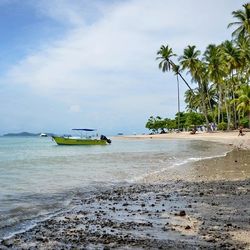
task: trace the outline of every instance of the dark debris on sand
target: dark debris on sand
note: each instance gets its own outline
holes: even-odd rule
[[[249,180],[238,181],[194,182],[172,181],[167,184],[143,185],[131,185],[118,187],[95,194],[89,198],[83,198],[74,201],[76,206],[72,211],[61,214],[39,224],[28,231],[17,235],[9,239],[1,240],[0,249],[247,249],[249,246],[247,242],[238,238],[239,232],[250,232],[250,189]]]

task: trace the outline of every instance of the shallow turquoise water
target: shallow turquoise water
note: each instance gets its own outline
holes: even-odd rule
[[[57,146],[50,138],[30,137],[0,137],[0,238],[14,230],[13,226],[19,225],[20,229],[20,222],[24,222],[23,226],[27,226],[26,222],[55,211],[59,209],[66,208],[72,198],[79,192],[86,192],[107,185],[125,182],[131,182],[140,181],[144,176],[157,171],[171,167],[177,167],[182,163],[202,158],[222,155],[229,149],[223,145],[200,141],[178,140],[113,140],[112,145],[100,146]]]

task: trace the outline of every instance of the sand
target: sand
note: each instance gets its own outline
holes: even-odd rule
[[[192,164],[186,164],[174,169],[159,173],[144,179],[141,184],[122,184],[97,191],[89,196],[83,195],[73,200],[71,205],[74,209],[57,215],[46,221],[40,223],[35,227],[26,232],[18,234],[9,239],[5,239],[0,242],[0,249],[250,249],[250,151],[242,149],[249,149],[249,134],[239,138],[236,131],[231,133],[219,133],[190,135],[185,133],[149,136],[130,136],[125,139],[166,139],[170,138],[202,140],[206,140],[230,144],[236,148],[226,156],[198,161]]]
[[[117,136],[112,139],[118,139],[116,140],[123,139],[180,139],[197,140],[210,141],[222,143],[232,145],[237,148],[246,149],[250,149],[250,132],[245,132],[244,130],[244,136],[238,136],[239,132],[237,131],[233,131],[231,132],[213,132],[209,133],[203,132],[197,132],[196,134],[192,135],[188,132],[184,132],[176,133],[176,132],[164,134],[148,135],[139,135]]]

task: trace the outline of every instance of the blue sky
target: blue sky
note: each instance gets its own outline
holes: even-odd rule
[[[234,0],[212,0],[208,1],[192,0],[128,0],[119,1],[91,0],[42,0],[38,1],[26,0],[0,0],[0,97],[1,101],[0,110],[0,133],[28,131],[41,132],[68,133],[72,127],[94,127],[107,134],[142,132],[146,131],[144,127],[147,120],[151,115],[159,115],[163,117],[173,117],[177,110],[176,91],[176,78],[170,73],[162,73],[158,68],[158,63],[155,59],[157,51],[162,44],[169,44],[179,56],[187,45],[195,45],[203,51],[209,43],[219,43],[227,39],[231,39],[231,30],[227,30],[228,23],[233,21],[231,12],[240,8],[246,1]],[[186,109],[182,96],[186,89],[185,85],[181,82],[182,110]]]

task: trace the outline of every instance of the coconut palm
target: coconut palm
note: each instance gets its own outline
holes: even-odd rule
[[[235,91],[239,88],[238,84],[237,77],[234,77],[237,75],[237,71],[240,70],[241,66],[242,66],[242,62],[239,49],[236,47],[232,41],[225,41],[221,46],[223,59],[226,63],[228,72],[228,76],[227,87],[226,89],[228,94],[227,99],[230,99],[230,95],[232,100],[233,99],[235,99]],[[234,128],[236,128],[237,124],[236,109],[235,102],[233,105],[233,120]],[[227,113],[228,119],[228,128],[229,130],[230,122],[230,108],[229,103],[225,102]]]
[[[226,65],[221,55],[222,55],[220,47],[213,44],[210,44],[206,49],[204,55],[204,59],[207,65],[208,75],[209,80],[213,82],[215,85],[217,89],[219,94],[218,109],[218,125],[220,122],[220,117],[222,105],[222,99],[223,79],[226,75]]]
[[[208,129],[209,125],[208,117],[206,103],[206,95],[204,87],[205,84],[206,74],[205,64],[197,57],[202,53],[198,50],[196,50],[196,46],[192,46],[188,45],[184,50],[184,51],[183,55],[179,57],[179,60],[183,70],[188,70],[188,71],[192,77],[193,81],[197,82],[198,86],[198,88],[201,98],[201,109],[204,115],[206,120],[206,125]]]
[[[160,68],[163,72],[170,71],[172,69],[172,65],[174,64],[170,57],[173,57],[177,55],[173,53],[172,48],[171,49],[168,45],[166,46],[162,45],[157,53],[157,55],[161,55],[155,59],[159,60],[159,59],[161,60],[159,64],[159,70]]]
[[[236,38],[248,36],[250,35],[250,3],[248,3],[243,5],[243,10],[239,10],[235,11],[232,12],[233,17],[237,19],[237,21],[233,22],[228,25],[228,28],[233,26],[237,26],[237,28],[233,31],[232,36]]]
[[[179,57],[179,60],[183,69],[188,69],[189,73],[192,75],[193,79],[194,77],[197,72],[197,68],[200,62],[200,61],[198,57],[202,53],[198,50],[196,50],[196,46],[192,46],[188,45],[184,50],[184,51],[183,55]]]
[[[171,59],[173,57],[177,55],[173,53],[172,48],[171,49],[168,45],[166,46],[162,45],[157,53],[157,55],[161,55],[156,58],[156,59],[161,61],[159,64],[159,68],[164,72],[172,70],[176,65],[175,64]],[[192,91],[192,89],[185,79],[184,78],[180,72],[179,70],[178,73],[177,73],[185,83],[190,90]]]
[[[241,62],[241,73],[243,73],[246,80],[249,82],[250,70],[250,37],[246,38],[245,37],[241,37],[236,41],[236,45],[239,51],[240,58]]]
[[[180,66],[178,65],[174,65],[173,64],[172,69],[176,76],[177,80],[177,87],[178,103],[178,131],[180,131],[180,98],[179,83],[179,79],[178,77],[180,73]]]
[[[185,93],[185,102],[187,105],[187,107],[186,107],[189,112],[198,112],[200,109],[200,102],[201,98],[199,93],[198,88],[193,89],[193,92],[192,92],[188,89]]]
[[[178,108],[178,131],[180,131],[180,106],[179,87],[179,79],[178,77],[179,75],[189,88],[192,93],[192,90],[188,83],[186,81],[182,76],[180,72],[180,66],[175,64],[171,59],[171,57],[173,57],[177,55],[173,53],[172,48],[171,49],[168,45],[166,46],[162,45],[160,49],[157,53],[157,55],[161,55],[155,59],[160,59],[159,68],[164,72],[172,70],[175,74],[177,78],[177,90]]]
[[[228,41],[228,40],[223,43],[222,43],[221,47],[224,59],[227,64],[229,72],[229,73],[233,73],[234,70],[240,68],[242,64],[241,58],[240,56],[240,52],[236,46],[233,45],[235,44],[231,41]]]
[[[240,118],[246,120],[246,114],[250,121],[249,101],[249,97],[250,59],[250,2],[243,5],[242,9],[232,12],[235,21],[231,23],[227,27],[236,27],[233,31],[233,36],[234,40],[230,41],[226,41],[219,45],[210,44],[206,49],[201,60],[201,52],[194,46],[187,46],[184,50],[183,55],[178,58],[180,66],[176,65],[172,60],[176,55],[169,46],[162,46],[157,53],[157,59],[161,59],[159,66],[162,71],[173,71],[177,78],[178,100],[178,114],[179,112],[179,77],[185,82],[189,89],[185,93],[185,101],[189,110],[198,112],[202,112],[205,118],[208,127],[208,115],[212,114],[214,121],[217,115],[218,123],[227,121],[227,128],[229,129],[232,120],[235,128]],[[192,76],[192,81],[197,84],[197,88],[192,90],[181,74],[181,70],[185,70]],[[178,125],[182,122],[178,116]],[[224,121],[225,113],[227,117]]]
[[[237,111],[239,111],[242,115],[243,118],[245,114],[248,116],[249,124],[249,129],[250,127],[250,86],[247,84],[242,86],[241,87],[236,93],[238,94],[238,98],[234,99],[233,102],[235,102],[237,105]]]

